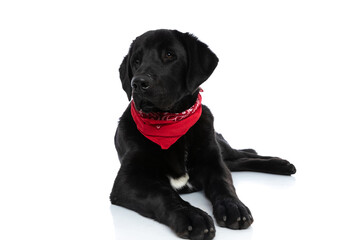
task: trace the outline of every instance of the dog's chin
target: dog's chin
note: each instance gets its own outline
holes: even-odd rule
[[[152,102],[151,102],[147,100],[136,100],[138,101],[133,101],[135,102],[135,106],[136,110],[141,111],[145,113],[156,112],[166,112],[171,108],[169,107],[159,107]]]

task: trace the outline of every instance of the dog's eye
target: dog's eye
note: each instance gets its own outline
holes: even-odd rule
[[[167,52],[166,53],[166,57],[169,58],[173,57],[173,53],[169,51]]]
[[[172,61],[176,59],[176,56],[174,52],[167,50],[169,51],[165,51],[163,56],[163,60],[166,62]]]
[[[140,63],[141,65],[141,60],[139,58],[135,58],[133,61],[133,63],[135,67],[139,67]]]

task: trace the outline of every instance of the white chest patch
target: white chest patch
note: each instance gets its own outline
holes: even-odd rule
[[[172,187],[176,190],[180,190],[181,189],[188,184],[189,176],[187,173],[186,174],[180,177],[175,179],[169,176],[170,183]]]

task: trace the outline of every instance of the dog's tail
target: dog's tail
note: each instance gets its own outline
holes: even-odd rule
[[[221,150],[222,157],[225,163],[230,170],[231,171],[251,171],[268,173],[284,175],[288,175],[295,174],[296,170],[295,166],[286,160],[276,157],[262,156],[258,155],[256,151],[252,149],[245,149],[241,150],[233,149],[224,138],[220,133],[216,133],[216,139],[218,143]]]

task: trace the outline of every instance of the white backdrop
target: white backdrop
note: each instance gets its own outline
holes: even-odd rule
[[[203,102],[213,110],[217,130],[222,133],[234,147],[242,148],[253,147],[261,154],[285,157],[297,166],[298,173],[292,177],[255,173],[233,173],[234,181],[240,199],[252,210],[255,220],[250,230],[234,231],[217,227],[216,239],[323,239],[331,237],[343,239],[359,239],[358,226],[359,207],[358,172],[360,132],[359,96],[360,64],[360,9],[358,1],[279,1],[130,1],[5,1],[0,2],[0,165],[0,239],[178,239],[167,227],[120,207],[111,206],[108,198],[119,164],[113,142],[117,121],[128,103],[118,77],[118,68],[132,40],[149,29],[168,28],[193,33],[210,46],[220,59],[219,65],[209,80],[203,86]],[[211,207],[201,192],[182,197],[210,213]]]

